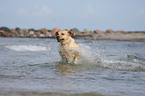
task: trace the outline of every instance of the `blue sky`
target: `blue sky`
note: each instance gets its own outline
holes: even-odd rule
[[[145,0],[0,0],[0,27],[5,26],[11,28],[19,27],[23,29],[32,28],[37,29],[44,28],[51,29],[55,27],[58,27],[63,30],[64,29],[78,28],[81,32],[84,29],[94,30],[98,29],[104,31],[107,29],[119,30],[121,29],[127,31],[145,31]]]

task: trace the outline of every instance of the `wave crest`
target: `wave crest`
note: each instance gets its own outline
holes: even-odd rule
[[[51,49],[49,48],[44,46],[34,45],[6,45],[5,47],[12,50],[17,51],[46,51]]]

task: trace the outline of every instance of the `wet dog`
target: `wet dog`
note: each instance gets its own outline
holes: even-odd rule
[[[60,49],[59,53],[61,57],[63,62],[72,63],[77,64],[78,62],[79,57],[79,53],[78,50],[79,46],[74,40],[71,36],[75,34],[74,33],[73,31],[69,31],[63,30],[64,31],[59,31],[55,33],[55,35],[57,39],[58,43],[59,41],[61,45],[60,44]]]

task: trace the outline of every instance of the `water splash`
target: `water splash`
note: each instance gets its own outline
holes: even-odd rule
[[[88,67],[96,65],[96,67],[106,68],[109,69],[114,70],[131,71],[145,71],[145,60],[144,56],[137,54],[132,52],[132,54],[127,54],[127,52],[126,51],[126,50],[122,48],[121,52],[119,51],[120,49],[120,47],[116,48],[115,51],[112,47],[113,50],[110,49],[106,52],[105,53],[103,49],[100,49],[104,46],[101,47],[101,45],[94,43],[93,42],[93,46],[90,47],[90,45],[80,44],[80,63],[82,64],[89,65],[86,67],[90,66]],[[108,53],[109,50],[110,51],[109,53],[113,55],[111,55],[105,54]],[[106,48],[109,46],[105,46],[105,48]],[[125,52],[126,52],[126,54],[124,54]],[[104,49],[106,50],[108,49]]]
[[[113,70],[117,70],[130,71],[145,71],[145,59],[142,57],[136,56],[138,55],[132,55],[126,54],[125,53],[124,58],[116,59],[110,58],[112,59],[104,59],[103,57],[102,61],[102,65],[101,66],[105,68],[108,68]]]
[[[86,64],[91,66],[91,65],[95,65],[98,64],[99,62],[101,62],[101,58],[99,57],[100,55],[99,51],[97,49],[96,50],[95,49],[94,50],[91,47],[88,46],[83,44],[79,44],[80,48],[79,48],[80,58],[79,58],[80,60],[79,61],[80,64]],[[95,51],[94,51],[95,50]]]

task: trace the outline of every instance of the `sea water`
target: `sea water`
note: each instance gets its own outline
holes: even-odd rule
[[[25,95],[36,96],[40,95],[45,96],[75,96],[75,94],[82,96],[103,96],[101,95],[110,96],[145,96],[145,42],[128,42],[118,41],[96,40],[76,40],[80,47],[79,52],[80,56],[78,64],[72,64],[62,63],[59,54],[59,43],[54,39],[49,39],[27,38],[0,38],[0,95],[9,96],[23,96]]]

